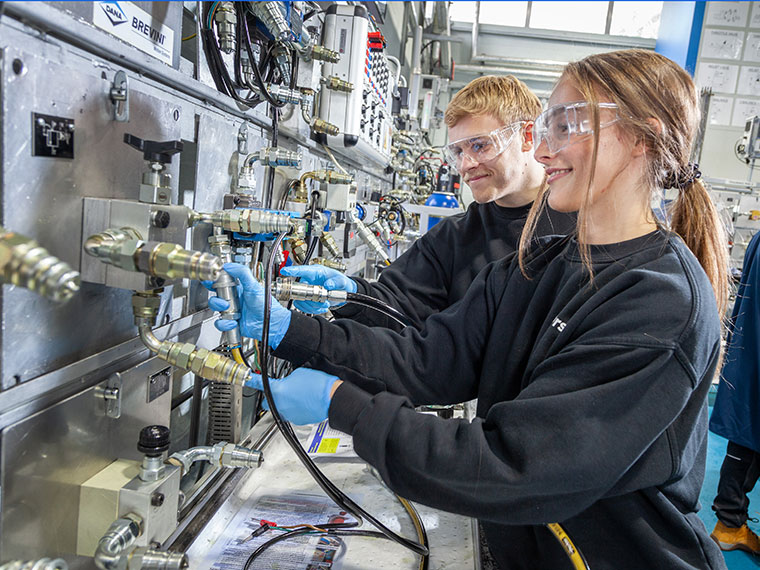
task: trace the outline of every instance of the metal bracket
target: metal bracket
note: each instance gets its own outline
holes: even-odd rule
[[[244,121],[240,126],[238,133],[237,139],[238,143],[238,152],[244,155],[248,153],[248,130],[247,125]]]
[[[110,90],[110,99],[114,106],[114,119],[119,122],[129,122],[129,96],[128,79],[126,73],[120,70],[116,72],[112,86]]]
[[[120,418],[121,414],[122,388],[122,381],[120,373],[116,373],[108,378],[104,387],[98,387],[95,392],[96,397],[104,399],[105,407],[106,416],[115,419]]]

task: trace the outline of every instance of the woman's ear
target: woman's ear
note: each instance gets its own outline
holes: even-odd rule
[[[663,127],[662,122],[658,119],[653,117],[651,117],[645,120],[657,137],[663,133]],[[646,142],[643,137],[638,139],[634,147],[634,156],[639,156],[646,153]]]

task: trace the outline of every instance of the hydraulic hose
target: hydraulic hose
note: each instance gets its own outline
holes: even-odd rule
[[[546,526],[559,542],[572,564],[575,570],[590,570],[587,562],[580,550],[576,547],[563,527],[558,523],[547,523]]]
[[[385,315],[395,321],[403,327],[411,326],[411,323],[405,315],[381,300],[363,294],[355,293],[347,293],[347,302],[353,303],[365,306],[384,314]]]
[[[291,426],[284,421],[277,410],[269,382],[268,371],[269,347],[268,343],[271,306],[272,270],[275,258],[285,234],[280,234],[274,242],[265,270],[263,326],[261,348],[261,373],[264,392],[270,406],[270,410],[277,425],[287,442],[310,473],[322,490],[334,501],[357,519],[357,523],[343,523],[343,526],[359,526],[363,517],[382,532],[385,536],[418,554],[424,556],[430,554],[427,547],[396,534],[363,509],[333,484],[316,466],[300,443]]]

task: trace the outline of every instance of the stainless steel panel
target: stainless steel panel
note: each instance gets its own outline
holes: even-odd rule
[[[169,391],[148,404],[148,378],[166,367],[166,363],[154,357],[121,373],[122,383],[122,414],[118,420],[107,417],[105,402],[95,386],[2,430],[0,437],[0,470],[2,474],[0,559],[35,558],[45,555],[68,556],[76,551],[76,533],[79,504],[79,485],[117,458],[140,459],[136,446],[140,428],[150,424],[168,425],[171,399]]]

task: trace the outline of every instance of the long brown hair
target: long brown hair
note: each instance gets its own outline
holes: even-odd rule
[[[691,178],[691,167],[688,161],[699,120],[699,114],[697,90],[689,75],[679,66],[664,56],[645,50],[624,50],[593,55],[567,65],[559,81],[569,80],[591,105],[594,128],[591,162],[596,166],[599,137],[599,96],[617,104],[620,118],[618,126],[637,140],[644,141],[647,160],[644,184],[649,188],[651,200],[657,197],[662,189],[676,184],[680,189],[671,209],[670,230],[678,234],[698,259],[712,284],[721,316],[727,308],[730,289],[728,271],[728,252],[724,229],[706,188],[700,180]],[[526,263],[538,217],[546,202],[548,189],[544,188],[534,203],[521,238],[519,257],[521,270],[527,275]],[[592,277],[589,248],[584,238],[586,231],[586,212],[590,202],[590,190],[594,175],[592,170],[589,186],[578,214],[577,229],[581,255]]]

